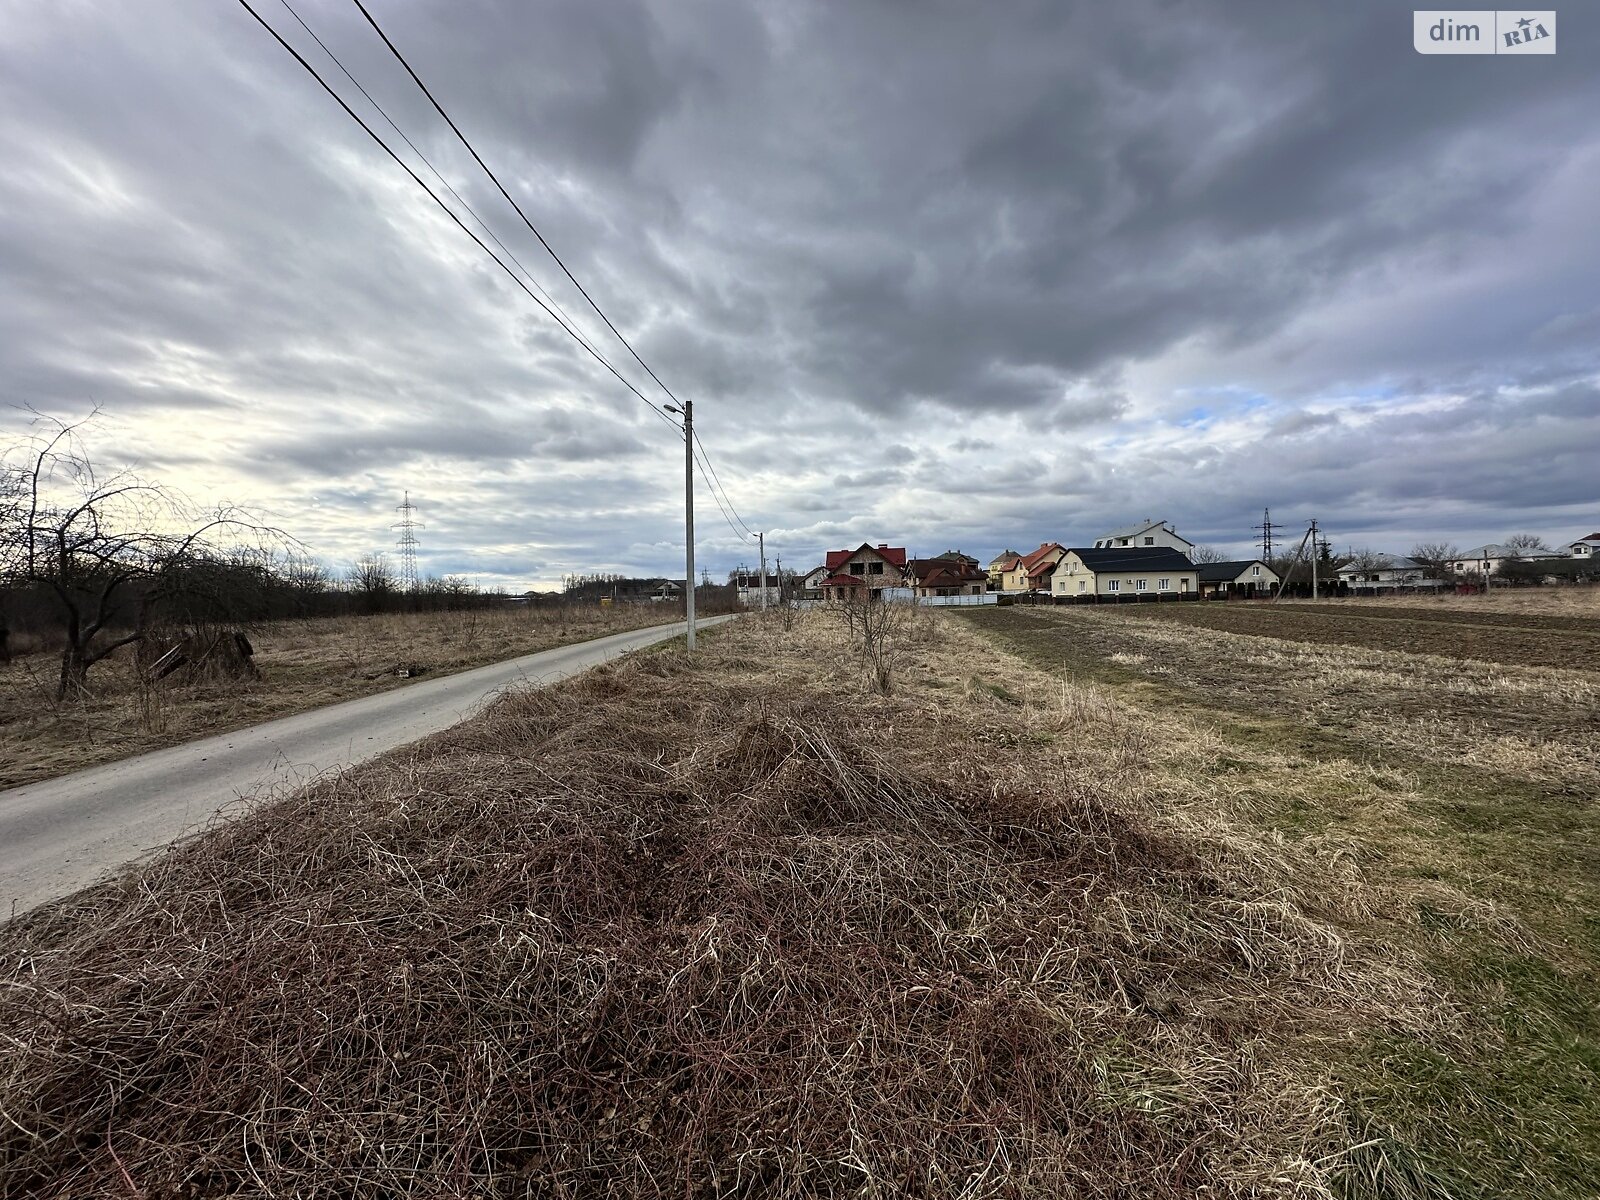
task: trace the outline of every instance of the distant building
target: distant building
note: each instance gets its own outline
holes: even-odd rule
[[[1004,576],[1006,572],[1014,568],[1021,556],[1017,551],[1006,549],[990,561],[987,572],[991,587],[996,590],[1002,590],[1004,585]]]
[[[1179,596],[1196,593],[1197,589],[1197,570],[1184,553],[1174,548],[1162,546],[1142,549],[1099,548],[1068,548],[1054,570],[1051,594],[1059,599],[1115,598],[1158,598],[1164,595]]]
[[[917,599],[964,595],[983,595],[988,589],[988,578],[975,561],[964,557],[960,560],[940,556],[930,559],[912,559],[908,561],[905,573],[905,581],[913,590],[914,595]]]
[[[1164,547],[1175,549],[1187,554],[1195,548],[1194,544],[1177,534],[1170,522],[1147,520],[1143,523],[1112,532],[1096,539],[1093,549],[1144,549]]]
[[[1577,559],[1583,559],[1600,558],[1600,532],[1594,532],[1569,544],[1568,549],[1570,557]]]
[[[1403,588],[1435,588],[1443,586],[1442,581],[1429,577],[1429,567],[1407,556],[1381,553],[1361,556],[1336,569],[1339,582],[1355,590],[1385,590]]]
[[[1521,550],[1501,544],[1487,544],[1463,552],[1450,562],[1456,574],[1481,576],[1499,574],[1505,561],[1529,561],[1543,559],[1556,559],[1567,557],[1559,552],[1540,550]]]
[[[1196,571],[1201,595],[1229,594],[1251,596],[1273,590],[1279,582],[1279,575],[1261,559],[1196,564]]]
[[[1034,552],[1018,557],[1014,563],[1002,573],[1001,588],[1008,592],[1019,592],[1049,589],[1051,577],[1067,549],[1058,543],[1042,543]]]
[[[853,550],[827,551],[824,565],[829,573],[821,582],[819,589],[824,599],[841,600],[903,586],[903,575],[907,561],[906,549],[882,543],[875,545],[864,543]]]

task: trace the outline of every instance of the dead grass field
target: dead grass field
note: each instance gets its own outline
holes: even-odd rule
[[[1497,613],[1536,617],[1551,616],[1600,620],[1600,584],[1578,584],[1538,587],[1498,587],[1486,593],[1467,596],[1448,591],[1438,596],[1410,595],[1387,597],[1360,597],[1319,601],[1284,600],[1285,605],[1301,606],[1315,603],[1358,609],[1404,608],[1459,613]]]
[[[1169,619],[1166,611],[1143,609],[1009,609],[962,615],[1003,649],[1078,686],[1091,680],[1188,745],[1185,758],[1165,760],[1172,803],[1206,803],[1277,833],[1291,849],[1336,846],[1360,867],[1374,894],[1402,897],[1400,909],[1374,908],[1369,935],[1423,957],[1456,1017],[1446,1034],[1366,1038],[1335,1073],[1355,1120],[1385,1131],[1398,1147],[1390,1187],[1361,1193],[1411,1197],[1593,1197],[1600,1194],[1600,750],[1600,679],[1593,670],[1483,662],[1485,629],[1462,622],[1455,653],[1413,653],[1419,639],[1411,619],[1361,616],[1364,640],[1388,635],[1384,649],[1326,637],[1322,609],[1300,605],[1272,614],[1270,628],[1248,608],[1215,605],[1202,620]],[[1433,886],[1447,888],[1448,903],[1429,894]],[[1249,632],[1209,627],[1228,621]]]
[[[1373,1046],[1470,1046],[1474,1016],[1423,963],[1424,909],[1439,927],[1530,938],[1500,905],[1441,877],[1407,878],[1360,837],[1327,829],[1288,838],[1239,794],[1250,778],[1233,743],[1187,719],[1160,720],[1114,685],[998,652],[959,618],[929,614],[896,634],[891,695],[873,694],[836,618],[820,613],[716,628],[693,661],[674,649],[635,656],[556,687],[508,696],[477,720],[248,814],[106,884],[0,927],[0,1195],[100,1195],[930,1197],[1435,1197],[1431,1160],[1364,1090]],[[1046,629],[1043,619],[1007,611],[1006,626]]]
[[[82,702],[58,705],[54,698],[60,658],[36,651],[0,665],[0,788],[6,788],[301,711],[402,686],[417,679],[398,675],[395,668],[415,664],[425,667],[424,679],[671,619],[671,615],[645,605],[604,608],[508,609],[335,618],[267,623],[248,630],[262,676],[258,681],[225,680],[186,685],[175,678],[154,686],[141,683],[131,646],[96,665],[90,674],[91,696]]]
[[[1398,650],[1462,660],[1456,670],[1479,670],[1474,664],[1498,664],[1521,667],[1545,667],[1600,673],[1600,617],[1532,608],[1481,610],[1442,601],[1426,608],[1398,600],[1350,600],[1339,602],[1291,602],[1179,603],[1117,606],[1116,611],[1173,624],[1317,644],[1360,647],[1380,651]]]

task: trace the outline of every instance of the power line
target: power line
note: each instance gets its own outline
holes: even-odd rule
[[[613,323],[553,249],[419,76],[374,18],[362,0],[352,0],[393,56],[397,59],[430,102],[529,229],[606,325],[657,385],[680,407],[682,403],[660,379]]]
[[[308,61],[246,0],[238,0],[241,5],[318,83],[384,152],[400,166],[435,204],[537,304],[563,329],[643,403],[675,429],[681,431],[679,425],[658,406],[641,392],[602,355],[569,326],[475,233],[456,214],[387,143],[350,106]]]
[[[616,326],[538,229],[460,128],[374,17],[362,0],[352,0],[356,7],[445,122],[542,246],[607,327],[646,373],[680,409],[683,404]],[[710,461],[709,453],[694,433],[699,449],[698,459],[713,482],[712,494],[721,509],[725,503],[724,518],[730,510],[745,534],[740,534],[742,540],[756,536],[738,512]]]
[[[725,488],[711,463],[709,454],[699,437],[698,430],[693,435],[700,450],[702,459],[716,488],[720,489],[729,509],[747,533],[754,536],[756,531],[752,530],[739,514]]]
[[[712,487],[711,494],[713,499],[734,535],[747,544],[754,544],[753,538],[740,531],[729,514],[729,510],[718,495],[716,489]],[[696,449],[694,453],[694,457],[708,477],[712,474],[709,468],[709,461],[704,455],[702,449]],[[699,440],[696,434],[694,438],[695,445],[699,447]]]
[[[456,190],[429,159],[345,65],[342,61],[298,13],[288,0],[279,0],[282,5],[302,28],[428,169],[431,173],[495,244],[522,272],[537,291],[562,316],[569,326],[576,327],[577,323],[541,285],[533,274],[498,237],[490,226]]]

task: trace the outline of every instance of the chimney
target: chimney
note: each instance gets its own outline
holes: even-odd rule
[[[877,548],[880,550],[887,550],[889,547],[887,543],[879,543]]]

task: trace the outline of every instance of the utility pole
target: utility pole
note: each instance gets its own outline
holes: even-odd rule
[[[781,563],[781,554],[776,556],[776,567],[778,583],[778,602],[780,607],[783,607],[785,602],[783,591],[783,577]]]
[[[761,610],[766,610],[768,606],[766,557],[764,547],[764,533],[758,532],[758,542],[761,580],[760,584],[761,592]]]
[[[669,404],[665,406],[667,411],[680,412],[683,418],[683,430],[685,445],[685,496],[686,554],[685,598],[687,651],[693,652],[696,646],[694,528],[694,478],[692,401],[684,401],[681,410]]]
[[[1312,596],[1314,603],[1318,598],[1318,528],[1317,521],[1314,517],[1310,522],[1309,533],[1311,552]]]
[[[1262,548],[1262,560],[1270,564],[1272,559],[1275,546],[1274,532],[1282,527],[1270,521],[1270,508],[1264,508],[1263,521],[1259,527],[1261,532],[1258,541]]]

